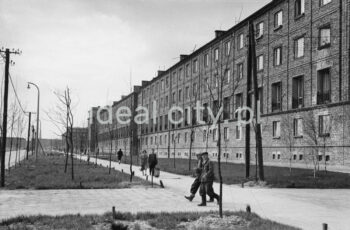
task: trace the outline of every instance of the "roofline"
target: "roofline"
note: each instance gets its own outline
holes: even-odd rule
[[[179,61],[167,69],[163,73],[148,81],[148,84],[144,86],[141,86],[141,90],[147,87],[155,81],[164,76],[165,76],[174,69],[186,62],[190,60],[199,53],[206,49],[214,43],[215,43],[220,40],[222,40],[223,37],[227,37],[231,35],[234,31],[241,27],[242,27],[250,21],[256,18],[263,12],[279,3],[280,3],[286,0],[272,0],[272,1],[268,3],[264,6],[246,18],[223,33],[222,35],[215,38],[203,45],[193,52],[189,54],[183,59]]]

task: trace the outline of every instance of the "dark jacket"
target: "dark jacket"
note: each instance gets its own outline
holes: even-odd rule
[[[123,156],[123,153],[120,149],[117,153],[117,155],[119,159]]]
[[[203,161],[202,169],[201,182],[213,182],[215,177],[214,174],[214,166],[213,162],[209,161],[211,160],[209,159],[205,162]]]
[[[151,166],[151,168],[157,165],[158,164],[157,155],[153,153],[154,154],[150,154],[148,157],[148,164],[150,168]]]

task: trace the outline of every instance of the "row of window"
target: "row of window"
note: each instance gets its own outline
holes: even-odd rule
[[[330,137],[331,121],[330,115],[320,115],[318,121],[318,130],[312,130],[308,132],[318,132],[318,136],[321,137]],[[304,119],[302,118],[294,118],[293,121],[293,134],[295,138],[302,138],[304,134]],[[273,121],[272,130],[272,132],[273,138],[277,139],[281,138],[281,121]],[[308,126],[313,127],[313,124],[308,124]],[[306,121],[309,122],[315,122],[313,121]],[[288,132],[285,129],[284,132]],[[284,133],[287,135],[288,137],[288,133]]]
[[[329,25],[319,28],[319,49],[326,48],[331,45],[331,29]],[[169,87],[169,76],[159,82],[148,89],[145,89],[144,93],[145,97],[151,95],[159,90],[163,90]],[[190,64],[187,64],[184,69],[180,67],[178,71],[174,71],[171,75],[173,82],[175,83],[177,78],[181,82],[184,76],[189,77],[191,74],[191,68]],[[294,52],[295,58],[300,58],[304,56],[305,36],[295,39],[294,44]],[[305,0],[295,0],[295,17],[299,17],[305,14]],[[275,31],[283,26],[283,11],[281,10],[276,12],[274,16],[274,23]],[[278,66],[282,64],[282,47],[276,47],[274,51],[274,65]],[[256,37],[261,38],[264,33],[264,22],[256,23]],[[243,33],[238,35],[237,44],[238,49],[243,49],[245,45],[245,37]],[[226,56],[229,56],[231,52],[231,41],[226,41],[224,45],[224,51]],[[205,53],[203,57],[203,62],[205,67],[209,67],[210,61],[209,53]],[[257,65],[259,70],[263,70],[264,57],[262,55],[258,57]],[[192,73],[198,73],[199,69],[199,62],[196,58],[193,62]],[[214,63],[215,62],[219,61],[219,48],[215,48],[213,52]],[[320,7],[328,4],[333,0],[320,0]],[[243,71],[239,71],[237,72],[243,73]],[[241,78],[241,74],[237,75]]]

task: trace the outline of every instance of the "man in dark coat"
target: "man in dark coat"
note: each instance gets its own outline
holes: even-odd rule
[[[121,162],[121,160],[123,156],[123,153],[121,149],[119,149],[119,152],[118,150],[117,154],[119,165]]]
[[[210,161],[208,154],[208,152],[204,152],[202,155],[203,161],[202,170],[201,181],[200,190],[200,194],[202,198],[202,203],[197,206],[206,206],[207,201],[206,200],[206,195],[208,195],[211,199],[212,202],[215,198],[219,204],[219,202],[220,196],[214,192],[213,187],[214,177],[215,179],[214,171],[214,167],[213,162]]]
[[[197,168],[195,170],[196,177],[194,181],[191,186],[190,193],[191,193],[190,196],[185,196],[186,199],[190,201],[192,201],[194,199],[195,195],[197,192],[200,186],[201,182],[202,164],[202,157],[200,153],[196,155],[197,157]]]
[[[156,166],[158,163],[157,156],[154,152],[154,149],[153,149],[151,154],[148,156],[148,160],[149,172],[151,176],[154,176],[154,170]]]

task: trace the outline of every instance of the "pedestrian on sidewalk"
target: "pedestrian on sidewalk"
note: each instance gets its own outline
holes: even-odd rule
[[[219,204],[220,196],[214,192],[213,187],[214,177],[215,179],[214,171],[214,167],[213,162],[210,161],[208,154],[208,152],[204,152],[202,155],[203,161],[201,180],[200,191],[199,191],[202,198],[202,202],[197,206],[206,206],[207,202],[206,200],[206,196],[207,194],[210,198],[209,202],[214,202],[215,198]]]
[[[153,178],[154,174],[154,170],[157,164],[158,164],[157,155],[155,153],[154,149],[152,149],[152,153],[148,156],[148,163],[149,169],[149,173]]]
[[[144,177],[146,175],[147,177],[147,165],[148,157],[147,152],[148,151],[144,150],[143,151],[141,154],[140,160],[141,170]]]
[[[118,150],[117,154],[119,165],[121,162],[121,160],[123,156],[123,153],[121,149],[119,149],[119,152]]]
[[[196,177],[194,181],[191,186],[190,191],[190,196],[185,196],[186,199],[192,202],[201,184],[201,183],[202,165],[203,161],[201,153],[199,153],[196,155],[197,159],[197,167],[195,169],[195,175]]]

